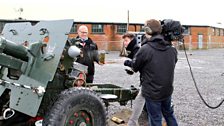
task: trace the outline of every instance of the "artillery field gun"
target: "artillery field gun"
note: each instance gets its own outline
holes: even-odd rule
[[[130,100],[134,99],[138,91],[134,88],[127,89],[111,84],[86,84],[84,74],[87,70],[86,66],[74,62],[75,56],[67,54],[69,49],[74,52],[74,46],[68,46],[68,35],[74,20],[61,20],[59,21],[41,21],[33,26],[29,22],[19,23],[14,23],[6,24],[0,37],[0,126],[33,126],[38,120],[43,120],[42,126],[107,126],[107,114],[106,107],[108,103],[118,101],[121,105],[125,105]],[[77,80],[82,82],[83,86],[79,87],[76,87]]]

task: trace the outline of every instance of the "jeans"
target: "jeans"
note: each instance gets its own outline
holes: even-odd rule
[[[167,124],[167,126],[178,126],[176,119],[173,113],[174,112],[172,107],[171,106],[171,96],[166,99],[162,101],[153,101],[148,98],[146,98],[146,105],[148,114],[148,118],[150,122],[151,120],[151,126],[162,126],[162,114],[165,119]]]
[[[131,116],[128,122],[128,126],[138,126],[139,124],[138,125],[138,120],[143,110],[143,108],[145,104],[145,98],[142,96],[141,89],[140,90],[133,103],[132,115]]]

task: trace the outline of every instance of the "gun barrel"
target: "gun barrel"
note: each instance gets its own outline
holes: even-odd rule
[[[0,50],[4,50],[2,52],[7,55],[9,55],[16,58],[26,61],[28,60],[27,53],[28,53],[27,48],[22,45],[19,45],[11,41],[4,39],[5,38],[0,38]]]

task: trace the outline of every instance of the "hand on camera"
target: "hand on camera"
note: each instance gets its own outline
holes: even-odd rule
[[[134,71],[130,69],[125,69],[126,73],[130,75],[133,75],[134,73]]]

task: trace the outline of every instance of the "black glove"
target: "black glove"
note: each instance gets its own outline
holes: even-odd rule
[[[130,69],[125,69],[126,73],[130,75],[133,75],[134,73],[134,71]]]
[[[130,60],[125,60],[124,62],[124,66],[127,66],[132,67],[132,61]]]

